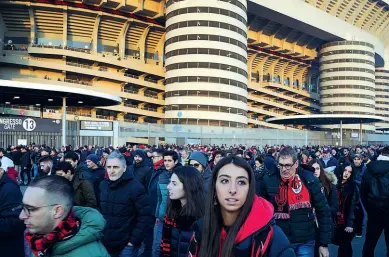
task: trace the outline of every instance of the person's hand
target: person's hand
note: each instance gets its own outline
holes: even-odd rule
[[[344,231],[348,233],[352,233],[353,232],[353,228],[351,227],[346,227]]]
[[[322,257],[329,257],[329,252],[328,247],[326,247],[320,246],[319,249],[319,256]]]
[[[132,246],[134,245],[130,242],[129,241],[128,246]]]

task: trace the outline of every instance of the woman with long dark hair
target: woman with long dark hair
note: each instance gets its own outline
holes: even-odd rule
[[[320,182],[323,187],[323,192],[325,195],[332,214],[332,219],[334,222],[338,211],[338,198],[336,185],[338,180],[335,174],[331,172],[325,172],[323,166],[319,160],[315,159],[315,160],[310,161],[308,165],[312,166],[315,170],[313,175],[318,178]],[[319,257],[319,244],[320,240],[316,239],[315,242],[315,256]],[[319,233],[316,233],[317,237],[319,236]]]
[[[175,169],[170,179],[170,182],[167,187],[169,193],[169,197],[167,205],[167,211],[164,220],[160,252],[160,257],[186,257],[188,253],[188,248],[193,232],[192,227],[193,223],[204,216],[204,208],[205,194],[203,184],[203,180],[200,173],[195,168],[186,166]]]
[[[316,159],[311,161],[307,164],[311,166],[315,169],[314,176],[318,178],[323,188],[332,214],[334,218],[335,217],[338,211],[338,206],[337,191],[336,186],[338,182],[338,180],[335,174],[331,172],[326,172],[323,167],[320,161]]]
[[[339,210],[336,217],[335,230],[335,235],[333,243],[339,246],[338,253],[338,257],[352,257],[353,254],[352,243],[351,243],[355,235],[354,228],[354,222],[355,218],[354,211],[357,206],[359,202],[359,196],[354,179],[354,175],[352,171],[352,167],[350,163],[346,163],[342,168],[341,178],[338,182],[337,189],[339,205]]]
[[[307,150],[303,150],[301,154],[301,156],[300,163],[303,164],[308,164],[309,160],[309,156],[310,156],[309,152]]]
[[[205,217],[200,221],[195,223],[195,232],[189,249],[190,251],[189,256],[208,257],[258,257],[265,256],[294,257],[295,255],[290,245],[288,240],[280,228],[274,224],[273,216],[274,212],[272,204],[255,195],[255,179],[254,174],[251,168],[244,159],[236,156],[230,156],[223,159],[215,166],[207,198],[205,210]]]

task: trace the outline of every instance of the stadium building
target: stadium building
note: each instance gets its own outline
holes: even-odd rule
[[[364,133],[377,133],[376,129],[389,126],[389,66],[385,62],[389,56],[389,1],[377,0],[194,0],[76,0],[60,1],[54,0],[20,1],[1,0],[0,5],[0,84],[2,92],[0,99],[4,115],[23,115],[54,119],[63,117],[61,94],[45,97],[48,92],[66,88],[74,97],[66,109],[68,121],[114,121],[119,132],[135,131],[137,127],[153,126],[175,133],[182,131],[191,132],[190,127],[222,132],[256,128],[300,131],[323,130],[330,134],[337,131],[337,126],[279,125],[266,122],[271,118],[280,118],[293,115],[344,114],[383,116],[383,122],[363,125]],[[19,88],[36,90],[37,98],[30,98],[28,91],[23,98],[18,95]],[[352,134],[356,125],[344,125]],[[118,142],[134,140],[134,135],[128,135],[131,139],[123,139]],[[82,100],[77,99],[77,94],[85,95]],[[95,137],[100,135],[92,133],[86,136]],[[143,133],[140,137],[151,138]],[[79,93],[85,89],[90,93]]]

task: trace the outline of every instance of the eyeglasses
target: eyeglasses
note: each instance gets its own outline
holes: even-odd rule
[[[285,168],[286,170],[290,170],[294,165],[296,162],[292,164],[278,164],[278,168],[281,170]]]
[[[35,207],[31,206],[27,206],[23,204],[21,204],[21,206],[23,209],[23,210],[27,217],[31,217],[31,212],[34,212],[40,209],[45,207],[49,207],[54,206],[59,204],[55,204],[43,206]]]
[[[196,168],[197,168],[201,165],[198,163],[194,164],[189,164],[188,166]]]

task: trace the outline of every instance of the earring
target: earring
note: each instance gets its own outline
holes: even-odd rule
[[[216,198],[216,194],[214,197],[214,205],[216,206],[218,204]]]

